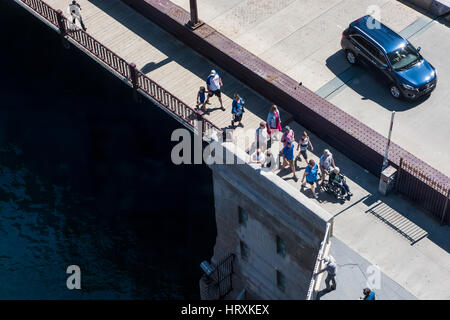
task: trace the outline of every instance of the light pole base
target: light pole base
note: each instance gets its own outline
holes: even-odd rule
[[[186,25],[189,29],[194,30],[198,28],[204,24],[204,22],[200,20],[198,22],[194,24],[193,22],[189,21]]]

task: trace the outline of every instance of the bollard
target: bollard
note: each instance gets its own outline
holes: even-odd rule
[[[194,30],[204,24],[203,23],[203,22],[198,19],[198,15],[197,0],[190,0],[190,9],[191,19],[187,24],[188,27],[192,30]]]
[[[130,75],[130,79],[132,84],[133,92],[133,99],[134,101],[139,103],[141,101],[137,89],[138,89],[137,72],[135,63],[130,63],[129,66]]]
[[[66,39],[65,37],[67,33],[67,31],[64,17],[61,9],[56,10],[57,16],[58,25],[60,33],[62,45],[64,46],[64,48],[68,49],[70,48],[70,44],[69,43]]]

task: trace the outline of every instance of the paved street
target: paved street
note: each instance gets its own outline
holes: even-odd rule
[[[397,114],[392,139],[398,144],[450,177],[450,151],[447,140],[450,135],[450,112],[448,112],[450,96],[450,41],[441,41],[450,38],[450,27],[434,21],[398,1],[392,0],[254,0],[198,0],[199,14],[200,18],[237,43],[310,89],[325,97],[343,110],[352,115],[383,135],[387,135],[391,111],[395,110]],[[423,55],[437,68],[438,78],[438,86],[430,98],[424,101],[410,103],[392,99],[387,89],[362,70],[351,70],[342,53],[340,46],[341,33],[353,20],[372,12],[380,17],[381,21],[410,40],[416,46],[421,46]],[[177,4],[189,11],[189,0],[172,0]]]

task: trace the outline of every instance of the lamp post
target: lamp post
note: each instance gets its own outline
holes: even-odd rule
[[[387,168],[388,164],[388,155],[390,146],[391,138],[392,131],[394,118],[395,114],[395,111],[392,111],[390,126],[386,148],[383,162],[382,171]]]
[[[188,23],[187,25],[193,30],[203,25],[203,22],[198,19],[198,15],[197,0],[190,0],[190,9],[191,19]]]

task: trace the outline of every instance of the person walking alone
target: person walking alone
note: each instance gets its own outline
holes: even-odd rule
[[[240,97],[238,93],[234,93],[234,99],[232,103],[232,118],[231,125],[233,128],[235,127],[234,123],[239,121],[239,126],[243,127],[242,122],[241,124],[243,114],[245,111],[244,106],[245,102],[243,98]]]
[[[81,6],[74,0],[73,0],[71,4],[68,7],[68,12],[71,17],[72,21],[71,21],[75,26],[76,20],[78,20],[83,30],[86,31],[87,29],[84,24],[81,14]]]
[[[327,276],[325,280],[326,287],[326,291],[330,292],[328,291],[336,290],[336,278],[335,280],[337,265],[335,260],[330,254],[330,256],[320,259],[317,260],[320,261],[324,261],[325,263],[325,268],[315,274],[315,276],[325,271],[327,271]],[[330,282],[332,282],[331,286]]]

